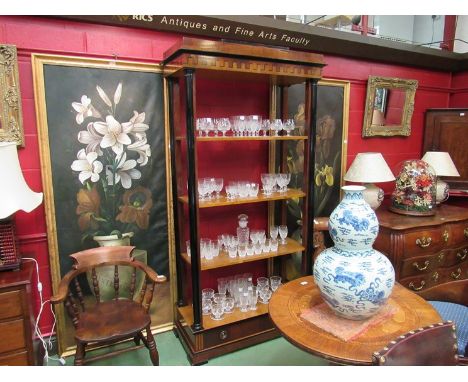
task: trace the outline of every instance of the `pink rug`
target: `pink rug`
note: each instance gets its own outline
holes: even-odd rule
[[[346,342],[357,338],[364,333],[370,328],[379,324],[390,317],[396,312],[396,308],[387,303],[381,309],[377,314],[365,320],[356,321],[343,318],[336,315],[326,303],[322,303],[302,311],[300,318],[322,329],[340,339]]]

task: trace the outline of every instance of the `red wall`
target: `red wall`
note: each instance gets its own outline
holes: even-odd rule
[[[452,82],[453,92],[450,98],[450,107],[457,108],[468,108],[468,72],[465,72],[454,74]]]
[[[426,108],[467,106],[468,90],[468,74],[455,75],[453,87],[465,90],[451,94],[452,74],[414,68],[329,56],[325,56],[327,65],[324,70],[324,77],[351,81],[350,107],[348,137],[348,167],[358,152],[371,151],[381,151],[391,167],[403,159],[419,158],[421,154],[423,131],[424,112]],[[111,58],[115,55],[124,60],[157,62],[161,60],[163,52],[181,36],[167,33],[117,27],[112,27],[33,17],[0,16],[0,42],[17,45],[18,51],[24,124],[26,139],[26,148],[19,151],[20,161],[27,182],[34,191],[42,191],[38,142],[32,78],[31,52]],[[361,135],[367,79],[371,75],[415,79],[419,81],[419,87],[416,94],[411,136],[407,138],[400,137],[390,138],[372,138],[362,139]],[[44,295],[47,299],[51,293],[44,207],[42,206],[29,214],[20,213],[16,215],[21,248],[39,261],[41,279],[44,285]],[[47,308],[41,327],[45,334],[51,330],[51,316]],[[391,190],[391,184],[384,184],[384,188],[387,192]],[[36,313],[38,308],[38,298],[36,293]]]

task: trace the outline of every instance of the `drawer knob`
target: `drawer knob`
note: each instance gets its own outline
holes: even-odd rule
[[[228,334],[226,330],[222,330],[219,334],[220,341],[221,340],[226,340],[228,338]]]
[[[416,244],[420,247],[423,248],[425,248],[429,247],[432,241],[432,238],[430,237],[421,237],[423,238],[419,238],[416,240]]]
[[[415,262],[412,264],[417,270],[422,271],[427,269],[429,265],[429,261],[427,259],[424,263],[424,265],[422,266],[419,265],[418,262]]]
[[[439,263],[443,263],[444,261],[444,257],[445,257],[444,253],[440,253],[438,256],[438,261]]]
[[[433,278],[434,282],[437,282],[439,278],[439,276],[438,272],[434,272],[433,276],[432,274],[432,280]]]
[[[448,242],[449,238],[449,233],[446,229],[442,235],[444,242]]]
[[[451,277],[456,280],[460,278],[462,272],[461,268],[458,268],[456,273],[454,272],[451,273]]]
[[[423,289],[425,285],[425,281],[423,280],[422,280],[419,287],[416,287],[413,282],[410,282],[409,284],[409,288],[415,291],[418,291]]]
[[[463,253],[459,252],[458,252],[456,256],[460,258],[461,261],[465,260],[468,254],[468,249],[465,248],[463,251]]]

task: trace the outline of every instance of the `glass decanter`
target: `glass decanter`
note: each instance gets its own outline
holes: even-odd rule
[[[247,227],[248,223],[248,216],[245,214],[240,214],[238,217],[237,237],[238,237],[239,244],[247,245],[249,242],[250,229]]]

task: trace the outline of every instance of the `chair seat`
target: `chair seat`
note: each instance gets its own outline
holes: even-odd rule
[[[450,320],[456,325],[456,329],[458,348],[458,355],[465,355],[464,352],[468,342],[468,307],[458,304],[448,302],[438,301],[428,301],[437,311],[440,315],[444,321]]]
[[[140,304],[128,299],[101,302],[95,305],[92,310],[84,312],[80,315],[79,323],[75,333],[75,338],[80,341],[88,343],[106,340],[114,340],[131,336],[146,328],[150,323],[150,316],[145,311]]]

